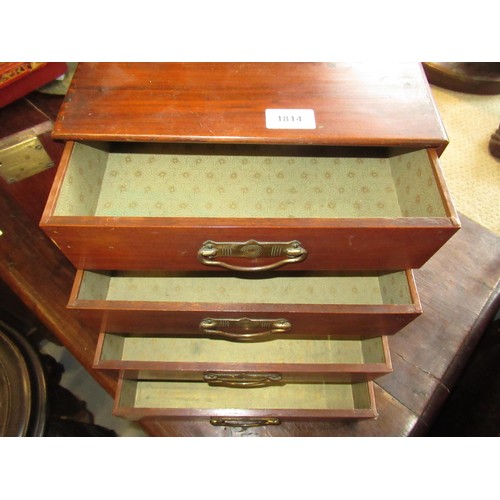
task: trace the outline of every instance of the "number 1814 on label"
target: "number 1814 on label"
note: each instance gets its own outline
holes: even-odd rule
[[[266,124],[266,128],[271,129],[315,129],[316,126],[314,110],[310,109],[266,109],[265,112]]]

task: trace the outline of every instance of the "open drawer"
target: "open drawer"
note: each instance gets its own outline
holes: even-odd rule
[[[121,374],[115,398],[114,414],[132,420],[148,417],[164,417],[190,419],[209,419],[212,424],[217,425],[234,426],[277,425],[283,420],[293,419],[372,418],[377,416],[372,382],[361,382],[353,384],[324,384],[298,383],[247,389],[211,386],[201,382],[143,380],[127,379]]]
[[[257,342],[251,343],[223,342],[213,339],[100,333],[93,368],[121,370],[127,378],[158,380],[158,379],[204,381],[212,385],[225,385],[231,387],[254,387],[266,385],[279,385],[289,382],[353,382],[373,379],[392,371],[387,336],[361,340],[305,339],[279,339],[272,342]]]
[[[67,143],[41,223],[46,233],[77,268],[104,269],[210,270],[227,268],[248,271],[283,267],[289,270],[375,270],[419,268],[459,229],[459,222],[444,182],[436,151],[432,149],[345,148],[293,146],[118,143]]]
[[[262,275],[244,278],[212,273],[202,275],[162,273],[78,271],[68,306],[76,310],[87,323],[100,331],[119,333],[191,335],[239,340],[266,340],[271,338],[308,337],[315,335],[371,337],[394,334],[422,312],[412,270],[394,272],[362,273],[301,273]]]

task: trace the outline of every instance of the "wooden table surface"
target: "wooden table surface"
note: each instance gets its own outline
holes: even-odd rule
[[[390,343],[394,372],[377,380],[375,389],[378,419],[360,421],[300,422],[284,423],[280,426],[253,428],[245,430],[211,426],[208,422],[163,421],[159,419],[143,420],[142,425],[147,433],[154,436],[394,436],[425,435],[470,356],[486,325],[499,303],[500,239],[491,232],[462,215],[462,229],[421,269],[414,271],[424,311],[422,315],[390,339]],[[0,277],[10,288],[111,395],[115,392],[116,378],[90,369],[97,340],[97,333],[79,322],[66,307],[75,271],[71,264],[38,228],[36,212],[28,196],[18,196],[21,185],[10,185],[0,180]],[[37,196],[43,197],[55,168],[33,177],[25,186],[37,184]]]

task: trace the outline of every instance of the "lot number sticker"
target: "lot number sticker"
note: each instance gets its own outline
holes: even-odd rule
[[[316,129],[316,126],[314,110],[310,109],[266,109],[265,112],[266,124],[266,128],[271,129]]]

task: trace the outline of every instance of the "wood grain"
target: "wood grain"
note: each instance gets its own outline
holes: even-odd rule
[[[184,420],[144,419],[141,425],[152,436],[403,436],[424,434],[442,405],[481,335],[485,324],[498,304],[499,238],[462,215],[462,229],[431,259],[415,275],[425,313],[390,339],[394,372],[379,379],[375,387],[376,404],[379,416],[373,420],[353,421],[308,421],[286,422],[281,426],[266,427],[243,430],[212,426],[207,422],[192,422]],[[0,277],[60,340],[111,395],[116,389],[116,376],[91,369],[97,339],[97,330],[85,326],[66,306],[75,272],[73,267],[40,231],[4,185],[0,186]],[[338,108],[327,114],[332,128],[336,113],[355,114],[352,120],[346,118],[341,127],[345,134],[330,130],[319,140],[337,140],[339,144],[351,145],[355,136],[365,135],[367,145],[375,144],[385,133],[387,144],[400,145],[402,140],[416,141],[421,146],[443,145],[442,126],[433,119],[432,130],[422,127],[417,109],[399,108],[406,112],[415,112],[415,121],[395,119],[394,103],[406,100],[404,93],[416,90],[411,84],[419,79],[411,72],[408,89],[395,88],[395,96],[389,102],[381,95],[376,96],[377,84],[368,85],[373,95],[364,99],[364,109],[354,109],[355,101],[361,97],[358,89],[338,86],[345,91],[345,104],[341,105],[341,95],[337,96]],[[116,88],[103,86],[96,91],[100,96],[99,105],[106,105],[115,119],[125,120],[139,114],[140,106],[155,101],[162,103],[162,89],[155,88],[137,93],[132,80],[120,80],[115,72]],[[81,93],[69,94],[63,112],[69,111],[67,132],[94,130],[98,121],[87,112],[101,112],[100,108],[89,110],[91,93],[84,86]],[[102,125],[100,136],[113,140],[121,134],[135,134],[145,127],[144,120],[138,117],[137,127],[127,130],[126,120],[116,132],[112,131],[112,119]],[[216,140],[238,142],[238,137],[210,135],[201,123],[198,135],[190,135],[189,140]],[[153,136],[137,136],[137,140],[162,140],[167,136],[159,124],[165,116],[155,116],[151,121],[157,128]],[[130,109],[118,114],[118,100],[126,97],[130,91],[136,95],[136,101],[130,101]],[[182,108],[188,102],[201,105],[194,92],[181,94],[175,97],[183,96]],[[179,129],[170,132],[172,141],[181,131],[185,115],[179,117]],[[309,140],[307,135],[295,136],[285,133],[293,142]],[[428,94],[426,90],[417,100],[427,102],[421,110],[429,109]],[[258,141],[270,141],[270,133],[255,134]],[[288,140],[277,132],[272,139],[284,143]],[[237,133],[238,111],[235,111],[233,133]],[[254,131],[263,127],[250,119]],[[392,134],[385,129],[384,120],[391,124]],[[258,105],[249,101],[256,117]],[[208,102],[206,109],[209,116],[213,103]],[[295,80],[293,74],[290,80],[292,90]],[[429,116],[421,121],[429,124]]]
[[[220,268],[206,266],[197,260],[197,253],[206,240],[226,242],[245,242],[251,239],[263,242],[298,240],[309,254],[303,262],[285,265],[277,270],[369,270],[420,268],[459,228],[451,225],[445,218],[433,225],[422,226],[422,220],[400,222],[387,220],[330,220],[266,220],[266,227],[257,227],[258,221],[224,220],[217,227],[211,219],[179,220],[132,218],[124,220],[104,218],[66,218],[54,217],[50,221],[44,220],[42,226],[47,235],[64,251],[75,267],[91,269],[155,269],[216,271]],[[244,265],[249,267],[268,264],[270,259],[254,259]],[[223,259],[229,264],[232,259]]]
[[[77,69],[54,130],[55,138],[77,140],[259,143],[388,146],[444,147],[447,140],[442,124],[436,113],[425,76],[420,65],[399,63],[386,65],[310,63],[80,63]],[[314,109],[317,126],[316,130],[274,130],[266,128],[264,113],[267,108]]]

